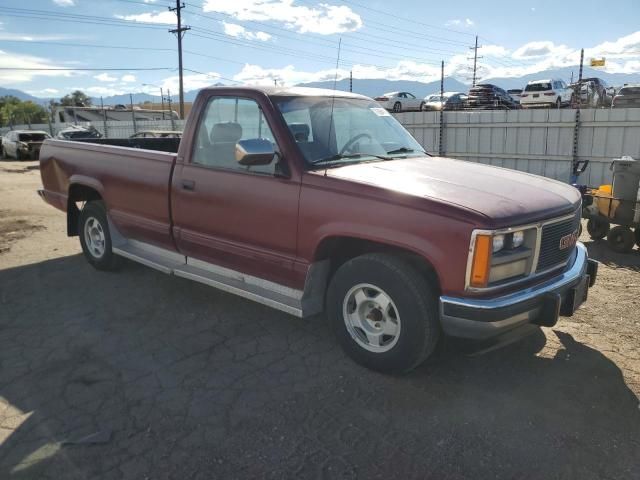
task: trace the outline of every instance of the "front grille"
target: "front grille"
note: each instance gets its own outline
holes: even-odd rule
[[[540,250],[536,272],[540,272],[551,269],[556,266],[560,266],[565,264],[575,248],[572,247],[561,249],[560,244],[561,239],[566,236],[578,232],[580,221],[580,214],[579,210],[573,218],[543,226],[542,230]]]

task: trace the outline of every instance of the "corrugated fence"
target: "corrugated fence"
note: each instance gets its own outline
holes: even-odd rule
[[[506,167],[545,176],[567,182],[571,177],[576,110],[566,109],[531,109],[529,110],[458,112],[445,112],[443,136],[444,154],[454,158]],[[610,163],[612,159],[627,155],[640,160],[640,109],[582,109],[578,129],[578,160],[589,160],[589,166],[578,182],[596,186],[611,181]],[[435,153],[439,151],[439,135],[440,121],[438,112],[407,112],[394,115],[414,136],[428,152]],[[112,121],[106,122],[94,122],[93,126],[110,138],[127,138],[135,132],[143,130],[183,130],[185,120],[136,122],[135,129],[133,122]],[[44,125],[17,126],[13,129],[37,129],[55,133],[67,125]],[[1,128],[0,133],[4,134],[9,128]],[[84,127],[90,124],[78,123]]]
[[[516,169],[569,182],[572,167],[575,121],[575,109],[530,109],[505,111],[445,112],[443,138],[444,154],[450,157]],[[582,109],[578,129],[578,160],[589,160],[589,168],[579,177],[579,182],[595,186],[612,181],[609,166],[612,159],[627,155],[640,160],[640,109]],[[413,135],[428,152],[437,154],[439,150],[439,135],[440,121],[438,112],[407,112],[394,115]]]

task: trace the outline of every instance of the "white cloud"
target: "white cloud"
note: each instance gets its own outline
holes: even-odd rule
[[[123,20],[145,23],[151,23],[169,25],[175,25],[177,20],[176,16],[173,12],[169,11],[162,11],[160,12],[146,12],[141,14],[123,15],[115,15],[116,18]]]
[[[53,4],[54,3],[59,6],[65,7],[74,6],[75,4],[75,0],[53,0]]]
[[[333,68],[316,71],[307,71],[297,70],[292,64],[282,68],[267,69],[258,65],[246,64],[239,73],[235,75],[233,79],[247,84],[264,85],[273,85],[275,80],[280,85],[291,85],[316,81],[332,81],[337,73]],[[385,69],[373,66],[361,65],[356,64],[351,68],[354,78],[369,78],[396,80],[415,80],[425,82],[435,81],[440,78],[440,67],[411,61],[399,61],[395,67]],[[337,76],[338,80],[350,77],[348,69],[338,69]]]
[[[135,75],[130,74],[126,74],[121,77],[121,81],[125,83],[137,82],[135,81],[137,80],[135,76]]]
[[[3,32],[0,35],[0,40],[9,41],[22,41],[26,42],[37,41],[55,41],[71,39],[76,37],[69,35],[62,34],[60,35],[52,35],[30,34]]]
[[[60,92],[58,89],[52,88],[43,88],[45,89],[37,90],[28,90],[27,93],[34,96],[49,96],[57,94]]]
[[[94,76],[93,78],[94,78],[102,82],[112,82],[116,80],[117,80],[117,78],[108,74],[109,73],[102,73]]]
[[[321,3],[314,7],[310,7],[294,4],[294,0],[238,0],[223,2],[216,0],[205,0],[202,11],[209,12],[216,12],[228,14],[241,21],[248,21],[252,20],[263,21],[267,20],[282,23],[286,26],[301,33],[311,32],[326,35],[357,30],[363,26],[362,18],[347,6],[343,5],[332,5],[325,3]]]
[[[269,34],[261,31],[253,32],[246,30],[243,26],[236,24],[225,22],[223,20],[224,33],[230,36],[237,38],[242,38],[252,40],[268,41],[272,37]]]
[[[467,28],[471,27],[475,25],[475,23],[472,19],[466,18],[464,19],[453,19],[446,22],[445,25],[446,26],[466,27]]]
[[[534,41],[523,45],[514,51],[513,58],[518,59],[526,59],[551,55],[559,55],[571,51],[566,45],[556,45],[551,41]]]
[[[213,72],[206,72],[202,74],[186,74],[183,76],[184,88],[184,92],[200,89],[214,84],[220,81],[220,74]],[[176,74],[175,76],[171,76],[158,81],[154,81],[153,83],[161,86],[166,94],[169,89],[176,102],[178,101],[179,85],[179,78]],[[158,92],[158,87],[148,85],[140,88],[139,90],[156,95]]]
[[[29,69],[44,69],[42,70],[0,70],[0,85],[9,85],[14,86],[31,81],[35,77],[39,76],[54,77],[71,77],[78,73],[66,70],[47,70],[61,67],[59,63],[52,63],[46,59],[34,56],[14,53],[0,50],[0,67],[4,68]]]

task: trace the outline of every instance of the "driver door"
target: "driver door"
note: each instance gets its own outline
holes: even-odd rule
[[[197,127],[192,150],[182,164],[177,164],[173,179],[171,204],[174,222],[174,236],[179,250],[186,256],[285,285],[292,285],[293,260],[296,254],[298,202],[300,183],[296,177],[285,178],[276,174],[277,154],[270,165],[245,167],[235,160],[235,144],[240,140],[259,138],[268,139],[274,143],[276,153],[279,149],[268,120],[255,99],[232,96],[212,96],[207,101]]]

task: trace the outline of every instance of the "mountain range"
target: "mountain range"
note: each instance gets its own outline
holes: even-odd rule
[[[419,97],[422,97],[440,91],[440,81],[426,83],[418,81],[377,79],[353,79],[353,91],[367,96],[374,97],[387,92],[398,91],[408,91]],[[568,83],[572,78],[577,81],[578,73],[578,66],[548,70],[519,77],[482,79],[482,83],[493,83],[505,89],[518,88],[524,88],[527,82],[540,79],[553,78],[563,79]],[[611,85],[620,86],[626,83],[640,83],[640,73],[630,74],[613,74],[586,67],[583,70],[583,78],[596,77],[601,78]],[[51,98],[36,97],[20,90],[0,87],[0,96],[12,95],[22,100],[30,100],[36,103],[47,104]],[[469,85],[461,82],[453,77],[444,77],[444,90],[465,92],[469,89]],[[129,94],[121,94],[102,98],[105,105],[130,104]],[[160,96],[143,93],[133,93],[133,104],[149,101],[156,103],[160,103]],[[320,81],[300,84],[297,86],[325,88],[333,89],[334,81]],[[343,79],[335,82],[335,89],[343,91],[349,91],[349,79]],[[186,91],[184,96],[186,102],[193,102],[199,90]],[[92,98],[94,105],[100,105],[100,97]],[[178,98],[174,95],[172,102],[177,104]]]

